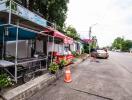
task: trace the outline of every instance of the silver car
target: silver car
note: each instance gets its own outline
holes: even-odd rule
[[[102,50],[97,50],[97,52],[96,57],[99,58],[103,58],[107,59],[109,56],[108,52],[106,50],[100,49]]]

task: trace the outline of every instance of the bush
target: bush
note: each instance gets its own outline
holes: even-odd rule
[[[84,53],[89,53],[89,45],[88,44],[84,44]]]
[[[48,69],[52,74],[55,74],[59,68],[59,65],[57,63],[53,62],[54,63],[51,63]]]
[[[13,84],[12,83],[12,82],[10,77],[5,73],[1,73],[0,76],[0,88],[2,88],[6,87]]]
[[[63,69],[64,66],[68,64],[68,62],[64,59],[62,59],[59,64],[59,69]]]

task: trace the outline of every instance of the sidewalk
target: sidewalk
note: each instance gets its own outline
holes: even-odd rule
[[[11,90],[10,90],[7,92],[3,94],[3,98],[5,98],[7,100],[23,100],[27,99],[36,93],[43,88],[44,88],[53,82],[57,79],[57,75],[51,75],[48,73],[46,74],[45,74],[30,81],[26,83]],[[86,59],[88,59],[86,58],[90,55],[86,54],[88,55],[83,56],[85,57],[77,58],[77,61],[73,64],[69,66],[74,67],[76,66],[80,63]],[[57,73],[63,75],[63,72],[62,72]]]

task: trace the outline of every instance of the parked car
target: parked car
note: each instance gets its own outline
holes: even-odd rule
[[[107,59],[109,56],[108,52],[106,50],[102,49],[95,51],[97,52],[96,55],[97,58],[103,58]]]

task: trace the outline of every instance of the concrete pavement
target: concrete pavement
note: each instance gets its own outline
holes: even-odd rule
[[[132,67],[131,69],[132,62],[129,61],[132,59],[132,58],[129,54],[111,53],[110,54],[110,58],[108,59],[99,59],[99,62],[90,62],[89,59],[86,60],[80,64],[76,66],[72,69],[72,80],[74,80],[70,83],[64,83],[63,81],[63,77],[58,80],[54,83],[50,85],[45,89],[43,89],[30,98],[29,100],[132,100],[132,72],[131,74]],[[124,59],[124,55],[127,60],[122,60]]]

